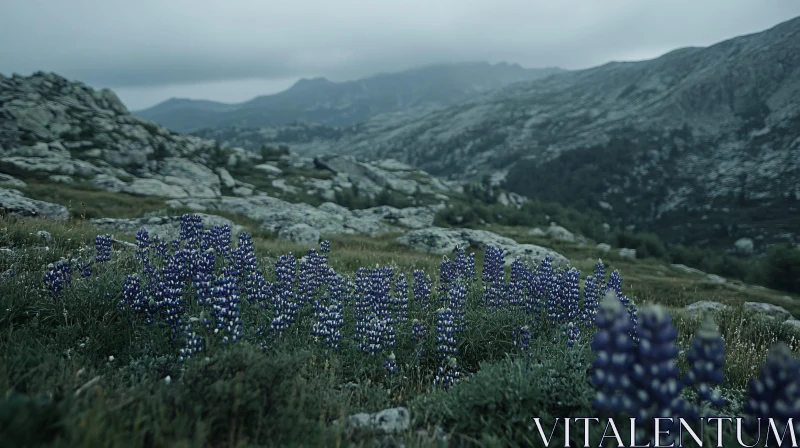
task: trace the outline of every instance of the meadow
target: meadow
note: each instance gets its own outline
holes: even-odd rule
[[[787,418],[800,414],[799,336],[777,322],[748,313],[741,305],[745,301],[775,302],[800,317],[800,302],[772,291],[709,283],[655,260],[626,260],[586,247],[559,242],[551,247],[573,260],[570,267],[504,261],[502,250],[491,248],[473,253],[458,251],[446,257],[416,253],[393,242],[395,237],[331,236],[314,249],[278,240],[245,225],[247,234],[233,235],[225,228],[207,229],[193,216],[185,214],[179,241],[159,241],[146,233],[109,235],[80,218],[62,222],[4,217],[0,228],[0,391],[0,439],[12,446],[236,447],[283,446],[542,446],[533,417],[549,422],[558,417],[649,418],[666,414]],[[410,427],[389,435],[339,424],[351,414],[407,407]],[[699,300],[713,300],[733,307],[715,313],[713,322],[680,308]],[[499,232],[529,243],[518,228],[497,228]],[[727,427],[723,446],[737,446],[735,430]],[[602,426],[589,434],[593,447],[601,444]],[[575,431],[571,445],[582,447],[583,433]],[[47,245],[38,231],[47,231],[53,238]]]

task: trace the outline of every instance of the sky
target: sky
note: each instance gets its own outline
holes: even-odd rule
[[[684,46],[705,46],[740,35],[761,31],[800,15],[800,0],[335,0],[67,0],[0,0],[0,73],[26,75],[39,70],[50,71],[97,88],[112,87],[130,110],[145,108],[172,97],[237,102],[286,89],[302,77],[324,76],[337,82],[434,63],[476,61],[519,63],[526,67],[588,68],[614,60],[621,61],[650,59]]]

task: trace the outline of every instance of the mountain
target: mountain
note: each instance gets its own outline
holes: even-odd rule
[[[331,155],[307,158],[282,149],[255,153],[195,136],[178,134],[131,114],[111,90],[97,90],[51,73],[37,72],[30,76],[0,76],[0,214],[7,215],[37,216],[63,220],[70,216],[91,219],[130,230],[129,224],[101,219],[110,217],[139,218],[134,224],[161,222],[140,216],[145,211],[163,214],[170,208],[244,216],[257,223],[261,229],[289,239],[308,238],[316,244],[320,234],[354,233],[373,234],[431,227],[439,211],[471,201],[461,183],[444,181],[393,159],[365,163],[348,156]],[[499,212],[519,210],[527,201],[520,196],[493,188],[490,199],[500,205]]]
[[[308,155],[323,151],[373,158],[393,157],[437,175],[460,179],[488,176],[520,194],[604,213],[612,223],[656,231],[670,243],[729,246],[733,240],[743,237],[756,239],[757,246],[782,241],[799,242],[800,227],[800,107],[800,22],[799,17],[759,33],[738,37],[704,48],[683,48],[649,61],[609,63],[598,67],[511,85],[476,99],[420,115],[385,114],[348,129],[307,128],[302,132],[283,129],[246,131],[251,141],[259,138]]]
[[[411,110],[424,110],[443,107],[458,103],[512,83],[545,77],[564,70],[555,68],[527,69],[515,64],[458,63],[433,65],[389,74],[381,74],[354,81],[332,82],[324,78],[302,79],[287,90],[273,95],[260,96],[244,103],[232,104],[181,99],[172,99],[135,113],[141,117],[159,123],[177,132],[190,132],[205,128],[278,126],[296,121],[305,121],[334,126],[345,126],[359,123],[381,113]]]

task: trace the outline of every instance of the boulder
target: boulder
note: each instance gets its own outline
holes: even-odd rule
[[[316,245],[320,240],[320,232],[316,229],[304,223],[299,223],[294,225],[282,228],[278,233],[279,238],[303,244],[307,244]]]
[[[235,196],[243,197],[250,196],[254,193],[252,188],[244,187],[234,187],[232,191]]]
[[[69,215],[67,208],[61,205],[26,198],[19,190],[0,188],[0,208],[3,212],[11,215],[29,217],[41,217],[54,220],[66,220]]]
[[[546,237],[547,235],[548,234],[541,229],[537,227],[529,231],[528,234],[532,236],[539,237]]]
[[[791,318],[783,322],[783,326],[785,326],[799,333],[800,333],[800,320],[793,318]]]
[[[752,255],[754,251],[754,241],[750,238],[740,238],[734,242],[734,248],[735,252],[741,255]]]
[[[255,165],[254,168],[263,172],[269,175],[275,175],[275,176],[283,174],[283,171],[273,165],[266,163],[262,163],[264,164]]]
[[[783,321],[792,317],[791,313],[783,307],[776,305],[767,303],[755,302],[745,302],[744,305],[745,309],[763,316]]]
[[[221,183],[224,187],[228,188],[232,188],[236,187],[236,182],[230,173],[226,169],[222,167],[218,167],[215,171],[219,177]]]
[[[571,242],[575,242],[575,235],[563,227],[556,225],[551,225],[547,230],[547,236],[557,240]]]
[[[728,305],[712,301],[703,300],[701,301],[695,302],[684,307],[684,310],[694,313],[695,312],[714,312],[731,309],[732,308]]]
[[[0,173],[0,183],[5,185],[14,187],[23,188],[27,186],[25,182],[10,175],[6,174]]]
[[[550,249],[530,244],[520,244],[513,240],[485,230],[441,228],[437,227],[430,227],[425,229],[414,230],[405,235],[398,238],[398,242],[413,249],[423,252],[438,254],[451,254],[456,247],[463,248],[482,249],[489,245],[503,249],[505,253],[507,262],[512,262],[516,259],[523,259],[535,262],[539,262],[547,256],[552,257],[555,265],[567,264],[567,258]]]
[[[150,178],[136,178],[129,184],[126,183],[122,191],[129,194],[143,196],[152,196],[170,198],[184,198],[188,197],[187,192],[182,188],[178,186],[168,184],[159,180]]]
[[[618,253],[620,257],[629,259],[634,260],[636,259],[636,249],[624,248],[620,248]]]
[[[345,419],[344,424],[347,429],[352,430],[356,429],[378,431],[385,433],[393,433],[407,430],[410,426],[410,415],[407,409],[403,407],[386,409],[373,414],[363,413],[355,414],[350,416]]]
[[[212,213],[217,212],[223,212],[245,216],[260,223],[260,227],[264,230],[277,233],[282,229],[300,223],[305,223],[316,229],[322,234],[358,233],[368,235],[373,235],[390,230],[389,226],[375,218],[353,216],[348,210],[346,216],[335,212],[330,208],[319,208],[303,203],[291,203],[263,194],[247,197],[223,197],[215,199],[200,199],[196,198],[174,199],[167,202],[168,206],[173,208],[184,207],[194,210]]]
[[[604,252],[608,252],[611,250],[611,246],[609,244],[605,243],[598,243],[595,248]]]

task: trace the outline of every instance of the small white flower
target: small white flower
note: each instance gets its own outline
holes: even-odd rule
[[[171,382],[171,378],[169,375],[164,378],[164,382],[167,384],[170,384]]]
[[[108,358],[109,362],[113,362],[115,358],[113,357],[115,356],[111,355]]]

